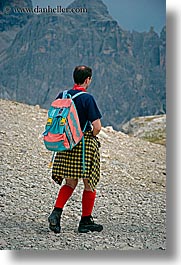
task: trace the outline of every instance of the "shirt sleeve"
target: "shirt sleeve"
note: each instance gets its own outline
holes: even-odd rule
[[[63,92],[61,92],[56,96],[55,100],[56,99],[62,98],[63,94]]]
[[[91,94],[87,100],[87,118],[91,123],[96,120],[101,118],[102,116],[94,99],[92,95]]]

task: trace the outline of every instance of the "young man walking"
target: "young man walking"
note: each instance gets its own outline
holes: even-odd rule
[[[101,114],[93,97],[87,91],[92,79],[92,69],[83,65],[75,67],[73,74],[74,81],[75,83],[72,89],[67,92],[72,96],[81,91],[86,92],[73,99],[78,113],[80,124],[82,131],[86,125],[84,134],[85,148],[85,171],[82,170],[82,141],[71,150],[62,152],[57,152],[53,166],[52,173],[52,178],[61,185],[64,178],[65,180],[66,184],[61,187],[52,212],[48,219],[50,229],[56,233],[60,233],[61,229],[60,222],[63,209],[66,203],[71,196],[78,183],[78,179],[82,179],[84,184],[84,188],[82,196],[82,214],[78,229],[79,233],[86,233],[90,231],[102,231],[103,226],[95,223],[92,216],[92,212],[96,196],[96,186],[100,178],[100,157],[99,150],[100,144],[96,136],[101,131]],[[63,92],[56,97],[58,98],[62,98]]]

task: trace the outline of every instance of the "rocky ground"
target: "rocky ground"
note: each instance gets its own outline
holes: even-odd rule
[[[121,127],[121,131],[131,136],[137,137],[142,139],[147,140],[150,142],[166,145],[166,113],[161,115],[148,116],[138,117],[132,118],[131,120],[126,123]]]
[[[47,111],[39,108],[39,106],[30,106],[0,99],[0,114],[1,118],[0,135],[0,142],[1,146],[0,153],[1,160],[0,167],[1,178],[0,203],[0,215],[1,225],[0,249],[19,250],[31,249],[40,250],[123,250],[166,250],[166,150],[165,146],[151,143],[114,131],[111,127],[103,128],[102,132],[99,137],[101,142],[101,180],[97,188],[97,198],[93,215],[95,220],[104,225],[104,230],[99,233],[78,234],[77,229],[81,214],[81,195],[83,188],[81,181],[73,195],[65,207],[62,219],[62,231],[59,235],[49,231],[47,219],[52,209],[59,187],[58,185],[53,183],[51,179],[51,172],[48,168],[48,164],[51,158],[51,153],[45,149],[41,137],[47,117]]]

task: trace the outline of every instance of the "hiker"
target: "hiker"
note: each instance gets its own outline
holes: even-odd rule
[[[60,222],[63,209],[66,203],[71,196],[78,183],[78,179],[82,179],[84,184],[84,188],[82,196],[82,213],[77,232],[84,233],[96,231],[100,232],[103,228],[103,226],[94,222],[92,215],[92,213],[96,196],[96,185],[98,184],[100,177],[100,158],[99,149],[100,145],[97,136],[101,129],[101,114],[93,97],[87,91],[92,79],[92,69],[83,65],[75,67],[73,74],[74,81],[75,83],[72,89],[66,92],[72,96],[81,91],[86,92],[75,98],[74,101],[77,111],[82,131],[86,125],[84,134],[85,152],[85,171],[82,170],[82,140],[71,150],[56,153],[55,159],[53,164],[52,173],[52,177],[57,183],[61,185],[63,179],[65,179],[65,183],[60,189],[52,212],[48,219],[50,229],[56,233],[60,233],[61,229]],[[62,98],[64,92],[61,92],[56,98]]]

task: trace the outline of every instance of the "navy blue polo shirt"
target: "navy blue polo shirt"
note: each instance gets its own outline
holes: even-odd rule
[[[89,121],[86,127],[85,131],[88,131],[92,129],[91,124],[94,121],[101,118],[102,116],[98,108],[94,98],[93,96],[86,92],[87,93],[82,94],[78,96],[74,99],[73,100],[75,104],[79,118],[81,129],[83,130],[87,121]],[[81,92],[81,90],[75,90],[71,89],[66,92],[72,96],[76,94],[77,93]],[[63,92],[60,92],[56,98],[56,99],[61,98],[62,98],[63,94]]]

